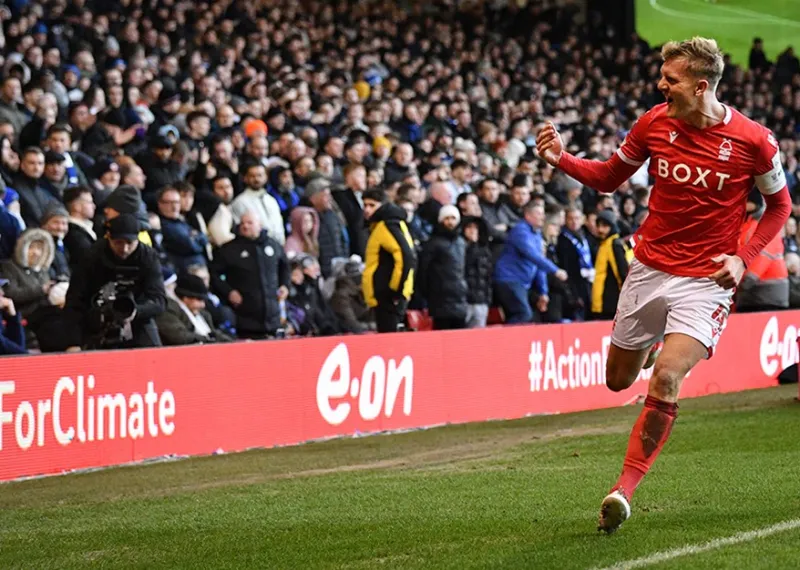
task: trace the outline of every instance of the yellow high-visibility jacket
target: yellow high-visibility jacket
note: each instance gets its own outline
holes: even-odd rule
[[[365,266],[362,282],[362,290],[368,307],[375,307],[380,303],[392,302],[399,298],[410,299],[413,293],[416,258],[413,241],[405,220],[405,210],[388,202],[382,206],[375,212],[370,220],[370,234],[366,245]]]

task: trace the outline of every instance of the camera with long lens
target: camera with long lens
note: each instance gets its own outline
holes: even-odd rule
[[[90,316],[90,348],[97,349],[109,349],[118,347],[133,339],[131,321],[136,309],[136,303],[133,291],[134,281],[121,279],[106,283],[99,291],[93,300]]]

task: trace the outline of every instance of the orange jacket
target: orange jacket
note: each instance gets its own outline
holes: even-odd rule
[[[782,238],[779,233],[760,253],[746,269],[746,273],[750,273],[757,277],[759,281],[771,281],[789,278],[784,259],[784,247]],[[754,218],[748,217],[743,224],[740,235],[739,243],[739,247],[746,245],[750,240],[754,234],[758,223]]]

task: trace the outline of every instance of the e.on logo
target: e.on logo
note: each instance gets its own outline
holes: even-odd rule
[[[403,413],[407,416],[411,414],[412,406],[414,366],[412,357],[405,355],[398,364],[394,359],[389,359],[388,365],[381,356],[372,356],[364,364],[359,376],[351,376],[351,365],[349,351],[346,344],[340,343],[330,353],[323,364],[319,373],[316,392],[318,409],[325,421],[332,425],[339,425],[347,419],[351,411],[351,403],[341,399],[357,400],[359,416],[366,421],[375,420],[383,413],[386,418],[391,418],[402,385],[404,389],[403,396]]]
[[[781,332],[777,316],[773,316],[768,321],[762,333],[759,356],[762,370],[766,376],[773,377],[781,371],[798,362],[798,328],[790,324]]]

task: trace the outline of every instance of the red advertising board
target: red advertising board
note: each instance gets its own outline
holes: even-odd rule
[[[511,419],[533,414],[559,413],[623,405],[646,392],[648,370],[629,391],[613,393],[604,386],[605,360],[609,345],[610,323],[584,324],[510,327],[476,330],[340,337],[96,353],[7,358],[0,361],[0,480],[112,465],[170,455],[192,455],[294,444],[321,438],[493,419]],[[699,365],[684,383],[682,398],[775,385],[775,375],[798,359],[797,336],[800,310],[771,314],[732,315],[714,358]]]

